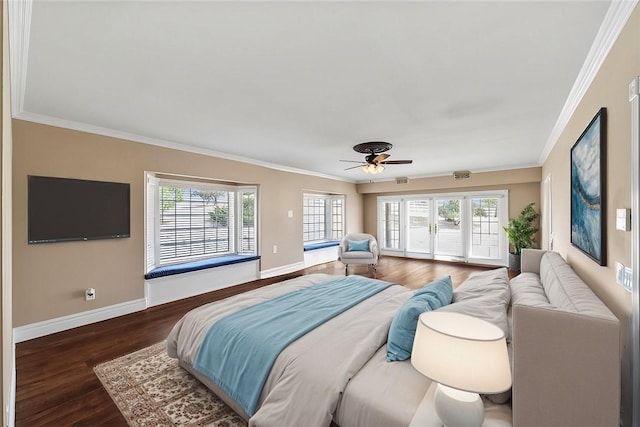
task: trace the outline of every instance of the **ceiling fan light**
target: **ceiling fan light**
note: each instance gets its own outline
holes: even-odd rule
[[[378,165],[374,164],[370,164],[363,166],[362,170],[366,173],[374,175],[384,171],[384,166],[379,164]]]

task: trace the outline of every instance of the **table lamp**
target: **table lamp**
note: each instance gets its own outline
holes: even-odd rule
[[[422,313],[419,317],[411,358],[412,365],[421,373],[437,383],[434,398],[434,406],[438,416],[446,427],[481,427],[484,419],[484,406],[478,393],[499,393],[508,390],[511,385],[511,375],[505,337],[503,331],[495,325],[477,318],[457,313],[433,311]]]

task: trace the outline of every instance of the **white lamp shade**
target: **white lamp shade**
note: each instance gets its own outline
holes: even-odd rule
[[[501,329],[486,321],[466,315],[455,313],[433,311],[421,314],[419,318],[411,358],[412,365],[425,376],[441,384],[460,390],[476,393],[498,393],[508,390],[511,385],[511,375],[505,337]]]

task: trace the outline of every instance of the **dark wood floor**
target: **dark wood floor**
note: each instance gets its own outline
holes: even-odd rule
[[[16,344],[17,387],[16,392],[16,426],[126,426],[126,422],[93,372],[94,365],[111,360],[164,340],[175,322],[189,310],[200,305],[285,279],[305,274],[320,272],[338,275],[345,274],[341,263],[336,262],[314,267],[295,273],[271,279],[260,280],[178,301],[120,317]],[[451,275],[455,287],[474,272],[488,268],[462,264],[384,257],[378,265],[377,278],[415,288],[446,275]],[[365,266],[355,266],[349,269],[350,274],[369,275]]]

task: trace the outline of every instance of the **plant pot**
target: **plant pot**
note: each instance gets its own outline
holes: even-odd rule
[[[510,270],[514,272],[520,272],[521,268],[521,256],[522,255],[518,254],[509,253],[509,270]]]

